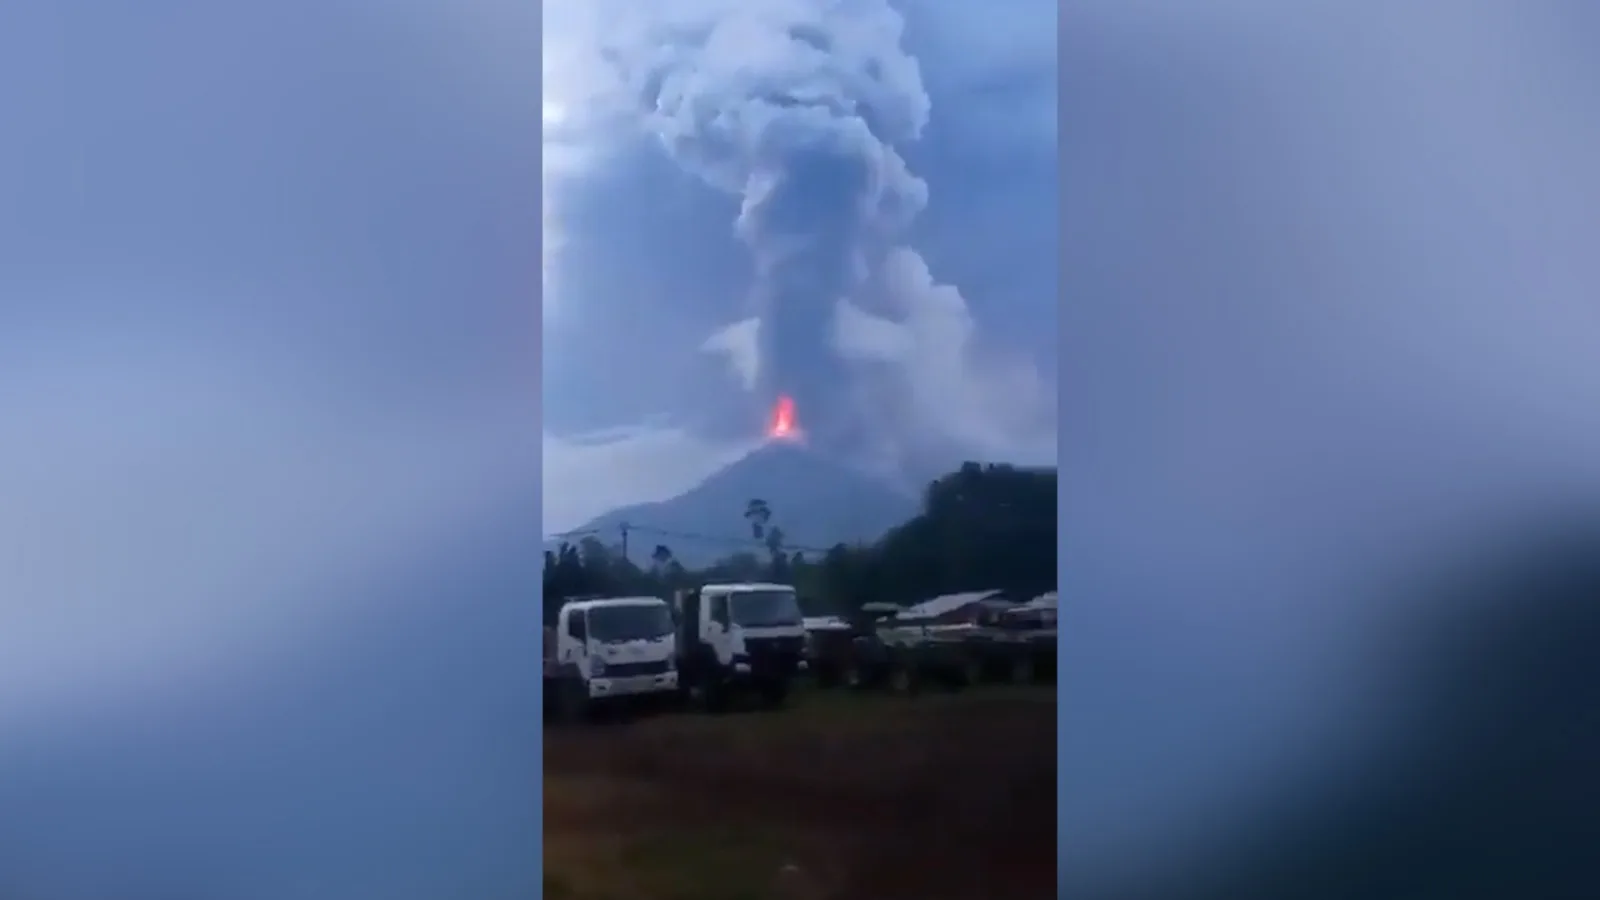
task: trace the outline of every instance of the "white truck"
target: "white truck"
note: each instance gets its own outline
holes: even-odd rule
[[[589,598],[567,602],[559,610],[554,627],[545,628],[543,673],[546,711],[565,721],[583,717],[598,705],[622,701],[668,700],[676,697],[680,686],[672,608],[660,597],[633,597]]]
[[[677,592],[674,601],[677,624],[678,667],[683,686],[713,709],[722,708],[736,691],[750,688],[767,706],[783,705],[795,676],[806,669],[806,628],[793,586],[769,583],[707,584],[697,589]]]

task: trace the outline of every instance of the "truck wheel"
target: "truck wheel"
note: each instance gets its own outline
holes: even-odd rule
[[[563,680],[557,689],[556,706],[557,721],[570,724],[581,722],[586,718],[588,711],[588,699],[581,682]]]

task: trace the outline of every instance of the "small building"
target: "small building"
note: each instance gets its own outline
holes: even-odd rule
[[[901,618],[932,625],[978,624],[994,611],[1014,606],[1014,602],[1005,598],[1003,590],[991,589],[943,595],[909,606],[900,614]]]

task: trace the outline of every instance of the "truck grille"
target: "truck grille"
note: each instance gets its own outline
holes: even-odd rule
[[[803,636],[792,637],[747,639],[746,644],[749,653],[753,656],[775,655],[780,656],[798,656],[803,652],[805,641]]]
[[[794,670],[804,655],[804,636],[795,637],[747,639],[746,648],[752,667],[759,672],[788,673]]]
[[[655,660],[653,661],[608,663],[602,677],[613,678],[648,676],[665,674],[669,669],[669,664],[667,660]]]

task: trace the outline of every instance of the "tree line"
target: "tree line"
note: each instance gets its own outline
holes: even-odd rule
[[[930,483],[923,492],[919,513],[871,544],[837,545],[821,553],[787,547],[780,513],[761,498],[751,498],[743,510],[729,510],[761,550],[742,550],[696,570],[681,564],[668,544],[656,544],[640,564],[620,547],[590,535],[544,552],[543,587],[547,622],[567,598],[588,595],[670,595],[675,590],[709,582],[757,580],[793,584],[808,614],[848,613],[869,601],[909,604],[946,593],[997,588],[1035,594],[1056,588],[1057,470],[970,462]]]

